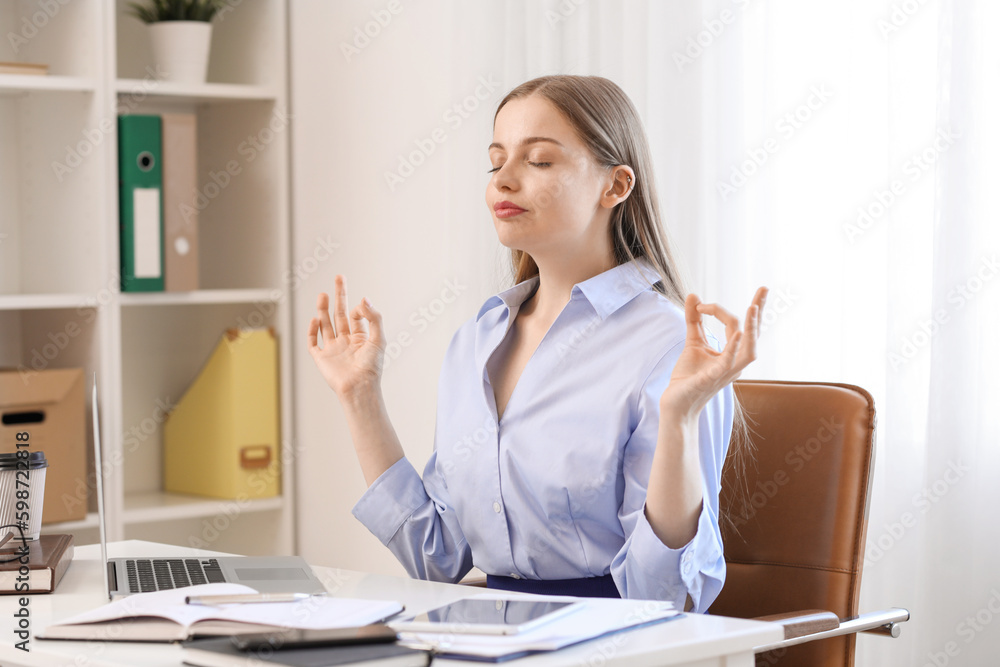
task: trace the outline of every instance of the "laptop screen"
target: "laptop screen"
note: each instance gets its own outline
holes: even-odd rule
[[[96,376],[95,371],[92,393],[92,416],[94,436],[95,462],[95,476],[98,501],[99,528],[101,549],[101,559],[105,591],[111,600],[111,591],[109,583],[108,561],[106,539],[105,501],[104,497],[103,482],[102,448],[100,438]]]

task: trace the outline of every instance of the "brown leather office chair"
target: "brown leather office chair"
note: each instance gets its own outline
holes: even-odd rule
[[[740,482],[730,459],[723,472],[721,513],[732,521],[721,518],[727,572],[724,588],[708,612],[720,615],[778,621],[785,625],[785,641],[757,649],[757,665],[852,667],[854,659],[856,632],[863,631],[898,636],[898,624],[910,618],[907,609],[895,609],[858,616],[858,602],[865,545],[874,448],[875,409],[871,394],[858,387],[844,384],[746,380],[734,382],[734,390],[744,410],[754,446]]]

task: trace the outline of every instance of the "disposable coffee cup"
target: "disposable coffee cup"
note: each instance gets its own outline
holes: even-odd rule
[[[0,526],[12,526],[8,528],[0,528],[0,538],[8,532],[13,532],[15,537],[19,539],[22,532],[26,540],[37,540],[41,531],[45,477],[48,464],[43,451],[33,451],[19,457],[17,453],[0,453]],[[21,531],[16,530],[13,525],[20,525]]]

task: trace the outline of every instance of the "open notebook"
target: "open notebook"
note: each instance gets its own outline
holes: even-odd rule
[[[131,595],[48,626],[37,637],[44,639],[146,641],[175,641],[204,636],[223,636],[294,628],[313,629],[351,627],[384,621],[404,609],[400,602],[335,597],[321,595],[294,602],[276,602],[206,606],[185,604],[185,596],[255,593],[254,589],[238,584],[216,583],[187,587],[179,589]]]

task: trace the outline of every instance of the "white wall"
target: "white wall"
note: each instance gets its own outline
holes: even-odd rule
[[[336,273],[347,276],[350,306],[366,295],[383,314],[390,344],[408,332],[415,342],[394,356],[382,381],[388,412],[408,456],[420,471],[432,450],[437,379],[443,354],[454,331],[491,295],[511,285],[508,250],[499,245],[485,201],[493,114],[501,97],[518,84],[544,74],[562,73],[606,76],[622,86],[640,112],[654,152],[663,215],[697,293],[717,282],[698,257],[713,244],[711,226],[695,222],[704,217],[711,164],[703,159],[706,97],[702,80],[674,69],[669,49],[701,27],[701,8],[691,4],[510,0],[500,3],[435,0],[417,4],[400,0],[393,15],[388,0],[337,2],[297,0],[291,3],[292,196],[293,264],[309,272],[292,292],[297,345],[294,358],[300,553],[316,563],[402,573],[394,558],[349,512],[365,489],[340,406],[316,370],[304,342],[318,291],[332,292]],[[445,138],[404,183],[391,190],[384,177],[439,128]],[[421,308],[431,308],[449,281],[462,285],[461,295],[422,330]],[[318,237],[340,244],[328,260],[313,262]],[[738,299],[749,302],[756,285],[772,283],[749,273]],[[452,108],[463,103],[473,110],[460,118]],[[716,299],[727,304],[738,298],[720,291]],[[371,32],[367,45],[357,33]]]
[[[643,118],[654,151],[664,213],[685,265],[699,267],[695,255],[709,240],[703,225],[679,223],[699,217],[697,189],[702,188],[700,80],[652,63],[671,62],[667,48],[700,24],[700,10],[669,4],[512,0],[496,3],[438,0],[415,3],[400,0],[393,15],[388,0],[341,2],[293,0],[290,17],[292,134],[293,265],[313,270],[293,292],[295,327],[295,400],[300,553],[315,563],[402,574],[393,556],[349,512],[365,488],[339,403],[314,367],[304,341],[318,291],[332,292],[336,273],[347,276],[350,306],[366,295],[383,314],[390,344],[408,332],[414,342],[393,357],[382,381],[388,412],[410,461],[421,471],[432,449],[439,365],[453,333],[490,295],[510,286],[509,251],[499,245],[485,201],[493,114],[500,99],[513,87],[533,77],[556,72],[610,77],[629,94]],[[412,153],[439,128],[445,138],[404,183],[390,190],[384,173],[398,170],[400,156]],[[432,307],[450,281],[464,288],[423,331],[421,310]],[[329,259],[311,264],[318,237],[340,244]],[[464,104],[473,109],[461,119],[451,107]],[[357,33],[371,31],[367,45]],[[360,52],[343,53],[357,42]]]
[[[433,447],[436,388],[441,359],[454,331],[502,284],[505,255],[501,252],[484,199],[493,114],[502,95],[516,83],[503,74],[499,37],[490,36],[486,20],[478,32],[454,32],[449,22],[455,11],[438,11],[403,1],[397,14],[389,13],[386,2],[311,2],[296,0],[291,6],[291,93],[293,116],[293,265],[310,272],[294,291],[297,464],[300,552],[311,562],[372,571],[403,573],[393,556],[349,512],[365,488],[340,405],[315,368],[306,347],[306,328],[320,290],[332,294],[335,274],[346,275],[350,308],[366,295],[382,313],[390,346],[383,386],[388,412],[408,456],[421,471]],[[419,150],[439,127],[444,138],[404,182],[390,189],[384,174],[399,170],[399,156]],[[359,52],[345,57],[341,45],[354,43],[356,29],[375,31],[374,10],[388,23]],[[478,90],[485,99],[472,98],[467,118],[445,113]],[[328,259],[321,249],[317,238],[338,244]],[[392,344],[407,333],[412,341],[407,347]]]

